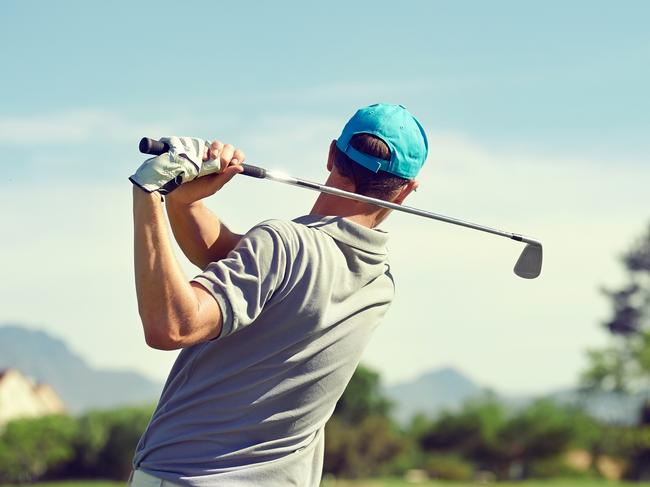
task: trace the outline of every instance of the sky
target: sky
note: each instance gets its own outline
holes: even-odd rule
[[[586,364],[585,350],[607,343],[601,325],[611,310],[600,289],[625,282],[619,257],[650,223],[647,189],[650,178],[650,30],[650,4],[643,1],[610,2],[598,1],[547,2],[489,1],[230,2],[45,2],[5,0],[0,13],[0,143],[2,175],[0,179],[0,251],[5,258],[0,273],[0,322],[15,322],[56,335],[96,367],[136,370],[163,381],[176,354],[147,349],[138,318],[133,279],[130,175],[143,159],[136,146],[141,136],[188,135],[229,142],[245,150],[250,163],[324,182],[327,147],[357,108],[375,102],[403,103],[418,117],[429,134],[430,154],[409,205],[538,238],[545,244],[542,277],[530,281],[517,278],[511,271],[522,246],[504,239],[407,215],[393,215],[383,227],[391,233],[391,261],[398,289],[394,304],[365,352],[363,362],[379,371],[387,384],[408,380],[429,369],[453,365],[482,383],[508,393],[538,393],[575,384]],[[309,212],[315,193],[240,176],[206,203],[235,230],[242,232],[268,218],[290,219]],[[177,253],[188,278],[199,273]]]

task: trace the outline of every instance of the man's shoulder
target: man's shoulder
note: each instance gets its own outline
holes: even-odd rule
[[[307,233],[310,232],[310,228],[304,224],[300,222],[300,218],[295,219],[296,220],[271,219],[263,221],[253,227],[250,231],[251,232],[258,230],[266,230],[274,233],[286,243],[302,240]]]
[[[261,222],[254,227],[265,227],[270,228],[274,230],[279,233],[288,233],[295,232],[297,224],[293,220],[275,219],[270,219]]]
[[[292,254],[303,245],[305,238],[305,227],[291,220],[275,219],[270,219],[261,222],[252,227],[244,236],[244,240],[254,241],[253,245],[261,246],[265,247],[267,251],[271,251],[272,247],[283,247],[287,253]]]

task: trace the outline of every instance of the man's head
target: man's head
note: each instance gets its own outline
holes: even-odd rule
[[[407,186],[415,186],[414,181],[415,177],[424,163],[428,152],[428,143],[425,132],[418,120],[401,105],[375,104],[360,109],[346,124],[339,138],[330,147],[330,163],[337,172],[352,183],[355,192],[368,196],[390,200]]]

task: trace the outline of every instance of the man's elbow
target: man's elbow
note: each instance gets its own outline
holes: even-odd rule
[[[148,306],[139,306],[139,312],[143,327],[146,342],[149,347],[161,350],[176,350],[190,346],[206,340],[212,339],[220,334],[222,324],[220,310],[213,298],[209,297],[207,304],[194,306],[187,306],[181,309],[164,309]]]
[[[159,350],[176,350],[182,347],[182,338],[179,334],[174,332],[173,326],[165,320],[155,316],[148,316],[141,313],[141,317],[146,343],[149,347]]]
[[[145,341],[147,345],[151,348],[159,350],[169,351],[176,350],[182,348],[181,343],[168,336],[159,332],[147,332],[145,328]]]

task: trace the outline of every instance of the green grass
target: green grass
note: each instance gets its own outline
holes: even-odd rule
[[[89,480],[85,481],[72,481],[50,482],[46,482],[31,484],[26,484],[32,487],[125,487],[126,483],[124,482],[103,481],[101,480],[96,481],[94,480]],[[15,486],[4,485],[0,485],[0,487],[13,487]]]
[[[507,487],[624,487],[650,487],[650,483],[629,483],[601,480],[583,480],[571,479],[565,480],[557,479],[555,480],[497,483],[487,485],[499,485]],[[335,483],[324,482],[321,487],[411,487],[415,486],[424,487],[476,487],[481,484],[474,483],[458,482],[441,482],[431,481],[424,483],[408,483],[400,479],[379,479],[373,480],[344,481],[340,480]]]
[[[424,483],[412,484],[399,479],[373,479],[371,480],[358,480],[352,481],[340,480],[335,483],[327,482],[323,483],[321,487],[411,487],[415,486],[424,487],[477,487],[477,483],[453,482],[438,482],[432,481]],[[628,483],[600,480],[578,480],[574,479],[564,480],[557,480],[520,482],[514,483],[496,483],[487,485],[500,485],[506,487],[650,487],[650,483]],[[32,484],[29,487],[125,487],[125,482],[97,481],[68,481],[66,482],[48,482]],[[0,485],[0,487],[13,487],[5,485]]]

